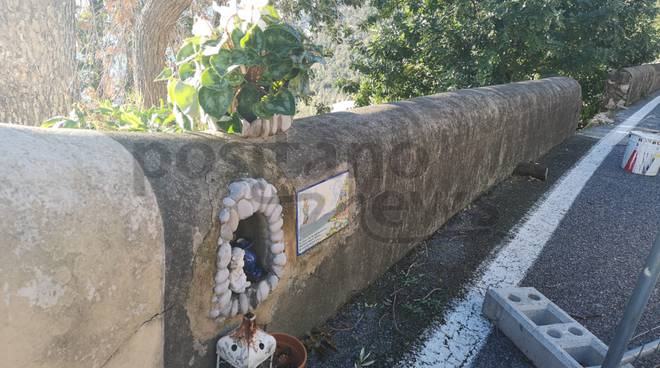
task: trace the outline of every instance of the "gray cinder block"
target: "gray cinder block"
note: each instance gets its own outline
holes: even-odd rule
[[[600,366],[607,351],[607,347],[604,343],[552,302],[534,288],[528,287],[508,287],[488,290],[483,306],[483,314],[488,318],[539,368],[559,368],[568,367],[575,368]],[[628,363],[624,368],[633,368]]]

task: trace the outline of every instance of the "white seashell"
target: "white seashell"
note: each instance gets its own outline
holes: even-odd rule
[[[262,119],[262,128],[261,137],[264,138],[268,137],[270,134],[270,127],[271,123],[269,119]]]
[[[219,293],[219,297],[217,305],[218,307],[221,311],[228,306],[230,307],[231,305],[231,299],[232,293],[228,290],[227,289],[224,293],[220,294]]]
[[[230,217],[230,213],[228,208],[224,208],[220,211],[219,215],[219,219],[221,223],[225,223],[229,221]]]
[[[227,267],[228,266],[231,259],[231,247],[229,243],[222,243],[218,249],[217,260],[216,264],[219,269],[222,269]]]
[[[274,243],[270,245],[270,252],[275,255],[276,255],[283,252],[285,247],[284,243],[280,242],[278,243]]]
[[[229,226],[233,233],[237,230],[239,223],[240,220],[238,212],[234,208],[230,208],[230,219],[227,224],[229,225]]]
[[[237,299],[233,298],[231,302],[231,307],[230,316],[236,316],[238,313],[239,307],[238,303],[239,303]]]
[[[256,207],[255,210],[263,212],[263,210],[268,203],[269,201],[270,196],[268,192],[267,191],[268,189],[267,184],[264,179],[259,179],[257,185],[260,196],[258,199],[259,207]]]
[[[224,306],[220,307],[220,316],[226,318],[230,316],[231,308],[231,302]]]
[[[223,205],[226,207],[232,207],[237,203],[230,197],[225,197],[223,200]]]
[[[239,181],[237,182],[232,182],[229,186],[230,196],[234,201],[238,201],[243,198],[245,198],[248,193],[250,190],[250,185],[243,181]]]
[[[279,197],[274,193],[271,198],[269,202],[265,207],[263,211],[263,212],[266,217],[270,217],[274,211],[276,206],[279,205]]]
[[[267,217],[271,217],[269,216],[273,213],[274,209],[277,205],[277,201],[274,199],[278,198],[275,196],[265,207],[263,211],[263,214]]]
[[[220,315],[220,309],[218,308],[213,308],[210,313],[210,317],[214,319],[219,317]]]
[[[220,237],[224,240],[228,242],[232,240],[233,240],[234,235],[232,230],[229,225],[230,224],[226,224],[221,226]]]
[[[217,283],[214,287],[214,294],[218,295],[218,296],[222,295],[228,290],[227,285],[228,287],[228,283],[226,282],[230,280],[226,280],[225,281],[221,283]]]
[[[283,238],[283,234],[284,235],[282,230],[279,230],[279,231],[272,233],[270,238],[273,243],[281,242]]]
[[[267,281],[269,285],[271,290],[275,290],[276,287],[279,281],[279,278],[275,275],[272,274],[267,277]]]
[[[271,268],[272,272],[277,276],[280,278],[283,276],[284,272],[284,266],[272,265]]]
[[[229,288],[230,282],[228,277],[227,279],[226,279],[219,283],[216,283],[214,287],[214,294],[218,295],[222,295],[225,291],[229,290]]]
[[[229,276],[229,272],[230,273],[228,269],[224,268],[225,269],[219,269],[216,273],[214,279],[214,280],[216,284],[220,284],[228,280]],[[220,294],[222,292],[220,292],[216,294]]]
[[[283,224],[283,220],[281,217],[277,222],[269,224],[269,229],[271,232],[275,232],[281,229]]]
[[[263,280],[259,282],[257,290],[257,300],[260,304],[263,300],[265,300],[268,295],[270,292],[270,285],[269,287],[267,280]]]
[[[283,266],[286,264],[287,258],[285,253],[280,253],[276,255],[275,255],[272,262],[274,263],[272,264],[279,266]]]
[[[255,211],[250,200],[243,199],[238,202],[236,207],[240,220],[242,220],[247,218],[253,215]]]
[[[283,209],[281,205],[279,204],[277,205],[276,205],[272,213],[269,215],[268,220],[269,223],[272,223],[276,221],[281,218],[282,213]]]
[[[239,294],[238,298],[239,304],[239,312],[242,314],[248,313],[249,309],[249,303],[248,296],[244,293],[240,294]]]
[[[251,123],[252,129],[251,133],[251,137],[258,137],[261,135],[262,129],[262,120],[258,118]]]
[[[262,196],[260,195],[254,195],[252,199],[251,198],[251,203],[254,211],[256,212],[260,211],[261,204],[261,200]]]
[[[263,194],[263,190],[260,184],[257,180],[253,180],[253,181],[250,186],[251,186],[251,195],[252,201],[258,203],[260,202],[260,198]]]
[[[291,117],[293,116],[283,116],[282,119],[281,130],[282,132],[286,132],[291,127],[293,118]]]

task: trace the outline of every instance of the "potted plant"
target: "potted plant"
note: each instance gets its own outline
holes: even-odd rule
[[[276,347],[273,359],[273,367],[278,368],[305,368],[307,360],[307,352],[305,347],[301,341],[295,337],[284,333],[270,333],[275,339],[276,343]]]
[[[320,47],[311,43],[303,33],[281,19],[274,7],[267,4],[267,0],[230,0],[227,6],[212,6],[220,15],[220,24],[215,28],[207,20],[197,19],[193,27],[193,36],[185,40],[176,54],[174,65],[164,69],[157,79],[167,81],[168,98],[172,104],[178,124],[186,129],[195,129],[195,124],[203,124],[211,130],[218,130],[250,137],[273,135],[289,128],[296,110],[296,100],[310,97],[308,87],[311,66],[323,59]]]

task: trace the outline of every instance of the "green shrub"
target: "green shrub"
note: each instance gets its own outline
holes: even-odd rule
[[[605,83],[607,70],[652,61],[658,55],[657,28],[653,26],[657,13],[656,0],[451,0],[371,0],[377,13],[367,22],[372,37],[366,42],[353,45],[359,56],[354,66],[362,76],[356,98],[358,105],[387,102],[450,90],[513,82],[563,74],[575,78],[582,86],[584,103],[583,118],[598,111]]]
[[[57,116],[49,119],[42,123],[41,127],[48,128],[66,128],[123,131],[156,132],[179,132],[183,130],[177,125],[171,106],[163,103],[159,106],[146,109],[142,108],[139,103],[129,102],[120,106],[115,106],[109,101],[94,101],[86,104],[76,103],[69,116]]]

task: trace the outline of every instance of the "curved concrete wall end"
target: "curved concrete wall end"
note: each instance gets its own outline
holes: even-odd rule
[[[142,367],[162,367],[163,322],[158,317],[163,310],[164,270],[164,245],[161,219],[155,198],[147,183],[144,195],[138,196],[133,191],[133,172],[136,167],[133,156],[114,140],[98,133],[83,131],[56,132],[3,125],[0,129],[0,175],[3,179],[0,188],[0,286],[3,295],[0,304],[0,356],[7,367],[114,367],[120,359],[130,360]]]
[[[613,71],[609,73],[604,96],[604,107],[608,109],[615,109],[625,106],[629,106],[645,98],[660,89],[660,64],[646,64],[641,66],[628,67]]]

